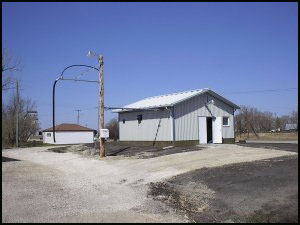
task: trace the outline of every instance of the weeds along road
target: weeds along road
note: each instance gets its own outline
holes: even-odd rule
[[[230,145],[213,145],[205,150],[182,153],[147,159],[126,158],[118,156],[112,156],[101,160],[88,158],[72,153],[60,153],[50,152],[48,147],[2,150],[2,222],[189,222],[188,217],[178,213],[170,206],[160,201],[156,201],[147,196],[150,182],[159,182],[177,175],[205,167],[210,168],[222,166],[234,163],[247,162],[277,157],[299,155],[294,152]]]

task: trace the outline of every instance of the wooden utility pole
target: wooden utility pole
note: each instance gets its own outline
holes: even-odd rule
[[[99,112],[98,110],[99,114],[99,154],[100,158],[104,157],[106,156],[105,145],[104,138],[103,140],[100,136],[100,132],[104,127],[104,88],[103,81],[104,83],[103,72],[103,57],[101,54],[98,58],[99,66]]]
[[[79,112],[82,110],[74,110],[77,111],[77,123],[79,126]]]
[[[18,136],[19,132],[19,92],[18,81],[16,81],[16,146],[18,149],[19,145],[19,134]]]

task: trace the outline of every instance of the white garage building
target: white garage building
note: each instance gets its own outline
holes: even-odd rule
[[[54,143],[53,136],[53,127],[43,130],[43,143],[47,143],[54,144],[76,144],[89,143],[93,143],[96,130],[81,126],[77,124],[69,124],[65,123],[55,126],[55,136],[56,142]]]
[[[127,142],[135,142],[144,145],[157,145],[162,146],[171,145],[190,145],[212,143],[234,143],[235,139],[234,132],[234,111],[240,107],[209,89],[199,89],[195,90],[158,96],[147,98],[125,106],[121,109],[113,110],[119,114],[119,135],[120,141]]]

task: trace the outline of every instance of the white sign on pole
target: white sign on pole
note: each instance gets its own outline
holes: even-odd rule
[[[109,130],[107,129],[101,129],[100,132],[100,138],[103,138],[108,139],[109,137]]]

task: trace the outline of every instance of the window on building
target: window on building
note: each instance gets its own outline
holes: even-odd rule
[[[47,137],[51,137],[51,133],[47,133]]]
[[[223,126],[229,126],[229,117],[223,117]]]
[[[125,119],[123,119],[123,124],[125,124]]]
[[[137,114],[137,118],[139,125],[141,123],[142,119],[142,114],[138,115]]]

